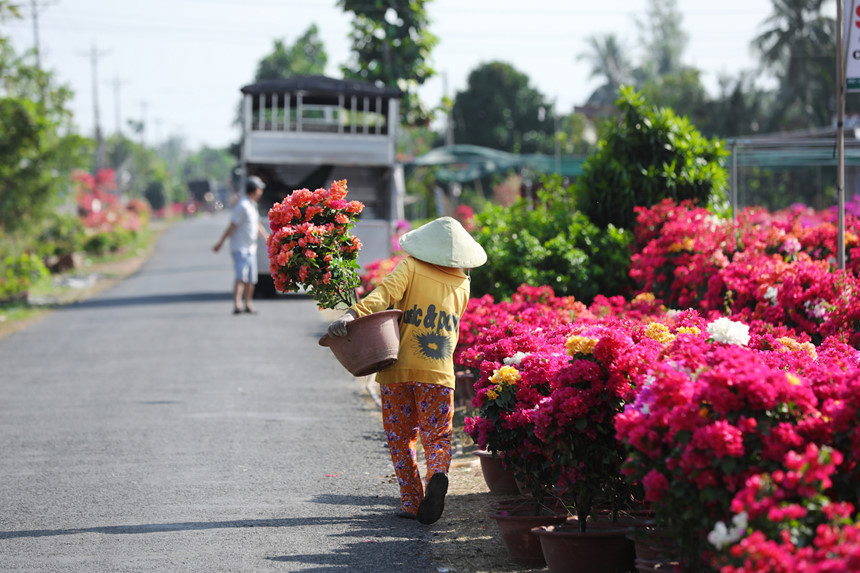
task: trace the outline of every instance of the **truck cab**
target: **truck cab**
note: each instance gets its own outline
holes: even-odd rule
[[[240,188],[244,188],[246,178],[255,174],[265,182],[266,188],[259,204],[263,224],[267,226],[269,209],[296,189],[328,187],[334,180],[347,180],[348,200],[361,201],[365,206],[352,231],[363,244],[357,260],[362,267],[373,261],[391,256],[391,242],[397,220],[403,219],[405,185],[403,167],[396,160],[397,130],[403,93],[398,89],[357,81],[336,79],[320,76],[299,76],[288,78],[263,81],[242,87],[243,101]],[[275,294],[266,247],[262,240],[258,247],[259,281],[257,291],[263,296]]]

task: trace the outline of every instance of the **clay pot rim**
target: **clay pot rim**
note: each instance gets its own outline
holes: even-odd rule
[[[539,518],[542,519],[559,519],[559,524],[563,524],[565,519],[567,516],[564,514],[545,514],[541,513],[537,514],[533,512],[524,513],[516,512],[512,513],[507,511],[502,512],[492,512],[488,514],[488,517],[495,519],[501,518],[502,519],[523,520]]]
[[[482,458],[500,459],[504,458],[504,452],[499,451],[494,454],[491,451],[479,449],[471,452],[474,456]]]
[[[565,523],[558,526],[539,526],[531,529],[532,533],[538,535],[555,536],[560,537],[571,536],[600,538],[603,537],[616,537],[627,536],[628,528],[611,528],[587,530],[586,532],[581,532],[577,529],[569,526],[565,527]]]
[[[384,320],[385,317],[390,315],[395,316],[398,318],[404,313],[398,309],[391,309],[374,313],[356,318],[347,325],[348,331],[354,323],[373,317],[373,320]],[[328,347],[332,338],[327,332],[318,341],[318,345]]]
[[[602,527],[607,525],[614,524],[620,527],[626,527],[645,528],[652,527],[656,524],[656,520],[652,518],[640,518],[633,516],[623,515],[619,515],[615,522],[607,519],[596,519],[593,515],[587,518],[587,524],[597,524]],[[567,523],[570,525],[578,524],[579,518],[574,514],[568,517]]]

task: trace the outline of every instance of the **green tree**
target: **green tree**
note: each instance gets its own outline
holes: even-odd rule
[[[182,164],[181,171],[181,178],[186,181],[193,179],[213,179],[222,183],[227,183],[230,179],[234,163],[233,158],[227,149],[213,148],[204,145],[201,149],[189,155]]]
[[[89,148],[87,141],[68,130],[72,115],[67,106],[73,94],[69,89],[56,83],[52,74],[36,67],[32,52],[18,57],[7,38],[0,36],[0,144],[0,235],[11,235],[31,228],[54,209],[69,186],[71,168],[83,165]],[[0,6],[0,15],[12,15],[11,5],[5,3]]]
[[[586,39],[587,49],[578,55],[577,59],[587,61],[590,66],[589,78],[598,78],[604,81],[590,96],[587,103],[596,106],[612,106],[618,97],[620,87],[631,83],[633,67],[616,35],[612,34],[606,34],[601,36],[591,36]]]
[[[768,130],[810,128],[829,124],[835,112],[835,46],[834,19],[823,14],[823,7],[828,0],[773,0],[774,12],[763,24],[764,29],[753,41],[753,46],[758,52],[763,67],[775,76],[779,84],[767,127]]]
[[[559,143],[559,152],[563,155],[586,155],[594,150],[596,139],[592,126],[584,116],[578,112],[560,116],[557,135]]]
[[[765,108],[769,99],[768,95],[755,85],[756,75],[751,72],[741,72],[735,77],[724,75],[718,79],[719,92],[716,98],[707,102],[705,116],[698,119],[697,124],[705,136],[732,137],[754,134],[761,131]]]
[[[292,46],[287,46],[284,39],[275,40],[272,53],[264,57],[258,64],[255,76],[255,81],[261,81],[303,75],[324,75],[328,59],[324,46],[319,36],[319,30],[315,24],[311,24],[304,34],[300,36]]]
[[[455,122],[454,131],[455,141],[459,144],[471,144],[514,153],[553,153],[555,148],[554,136],[555,128],[551,103],[538,91],[529,85],[529,78],[505,62],[492,62],[480,66],[470,73],[466,90],[455,95],[452,113]]]
[[[509,298],[521,284],[550,286],[558,296],[574,295],[578,300],[588,303],[598,294],[608,295],[626,294],[631,285],[628,273],[632,233],[610,227],[600,230],[583,214],[575,209],[571,189],[563,184],[561,177],[555,175],[543,177],[536,202],[521,198],[508,207],[489,203],[475,217],[476,230],[473,235],[487,252],[488,260],[486,264],[471,271],[473,296],[491,294],[498,300]]]
[[[682,27],[682,15],[677,5],[677,0],[649,0],[646,17],[636,22],[642,34],[640,41],[643,48],[643,63],[637,71],[641,83],[670,74],[678,73],[684,69],[682,57],[689,40],[688,36]]]
[[[645,100],[660,106],[670,108],[678,114],[686,117],[697,125],[708,119],[708,105],[709,99],[706,91],[700,80],[701,72],[694,68],[684,68],[647,79],[639,89]]]
[[[725,200],[726,171],[719,161],[728,154],[720,141],[705,139],[686,118],[678,116],[670,109],[648,105],[642,96],[629,87],[624,87],[616,104],[621,116],[618,122],[607,122],[598,145],[598,150],[588,158],[583,166],[584,173],[577,181],[576,205],[598,228],[611,224],[618,228],[632,230],[635,222],[634,207],[654,205],[667,197],[678,202],[689,199],[702,206],[722,207]]]
[[[347,12],[354,13],[350,35],[352,43],[352,58],[342,69],[345,77],[371,82],[379,82],[387,86],[398,87],[405,93],[402,114],[404,122],[409,125],[426,124],[431,118],[431,114],[419,100],[415,90],[436,73],[429,63],[430,56],[439,39],[428,31],[429,20],[425,6],[429,0],[338,0],[337,5]]]
[[[105,142],[105,155],[108,161],[108,166],[116,170],[118,183],[121,192],[129,197],[138,198],[147,198],[146,190],[152,183],[157,183],[164,192],[167,199],[180,202],[185,200],[185,187],[178,173],[172,175],[169,167],[156,149],[145,147],[139,143],[119,135],[114,135]]]
[[[17,5],[12,3],[8,0],[0,0],[0,22],[1,22],[8,18],[19,18],[21,17],[19,9]]]
[[[683,64],[683,56],[689,41],[688,35],[683,28],[683,16],[679,9],[677,0],[649,0],[645,17],[636,21],[641,32],[640,41],[642,49],[642,62],[632,73],[635,86],[647,100],[655,105],[672,108],[677,114],[687,117],[697,124],[707,119],[707,107],[709,99],[702,83],[700,70]]]

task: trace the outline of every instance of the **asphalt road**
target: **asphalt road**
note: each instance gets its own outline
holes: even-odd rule
[[[214,572],[223,571],[414,572],[435,571],[426,546],[434,528],[393,517],[399,505],[378,411],[360,379],[353,378],[318,341],[327,324],[311,299],[297,296],[257,301],[259,315],[231,315],[231,262],[226,248],[216,255],[211,248],[227,225],[227,216],[203,216],[174,225],[160,240],[152,258],[134,276],[96,298],[54,312],[37,324],[0,340],[0,571],[119,572],[123,571]]]

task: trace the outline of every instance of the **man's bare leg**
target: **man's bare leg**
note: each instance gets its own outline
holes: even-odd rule
[[[252,283],[244,283],[244,296],[245,312],[251,313],[255,313],[256,311],[251,301],[252,301],[255,288],[255,285]]]

